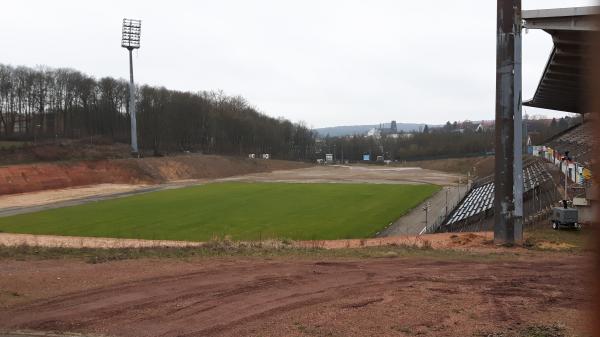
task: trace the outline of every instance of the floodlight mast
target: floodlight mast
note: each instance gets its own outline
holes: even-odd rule
[[[139,155],[137,140],[136,106],[135,93],[135,87],[133,73],[133,68],[132,53],[133,49],[138,49],[140,46],[141,20],[129,19],[123,19],[122,32],[122,42],[121,46],[129,51],[130,79],[129,90],[130,96],[129,107],[131,123],[131,141],[132,153],[135,157]]]

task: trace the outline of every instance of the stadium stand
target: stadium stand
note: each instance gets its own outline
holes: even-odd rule
[[[592,173],[591,169],[594,160],[593,155],[593,148],[596,144],[593,135],[592,125],[589,123],[582,123],[571,128],[557,135],[548,141],[542,146],[534,146],[531,151],[533,156],[540,157],[544,159],[555,166],[555,170],[563,177],[558,179],[564,181],[564,174],[568,177],[568,189],[569,200],[573,200],[575,206],[579,209],[580,221],[584,223],[591,223],[594,218],[595,207],[598,207],[598,203],[593,196],[592,190],[595,188],[592,184]],[[562,160],[567,151],[571,160],[566,163]]]
[[[489,229],[490,223],[483,220],[490,219],[493,214],[494,188],[493,177],[485,177],[474,184],[472,188],[462,201],[449,216],[443,225],[438,228],[439,232],[453,231],[476,230],[482,230]],[[530,206],[525,208],[528,214],[524,214],[527,216],[536,211],[541,200],[544,200],[543,205],[547,206],[555,201],[556,197],[553,193],[555,189],[551,174],[547,170],[544,163],[541,160],[533,158],[528,158],[524,164],[523,174],[524,180],[524,199],[528,199],[535,200],[535,207]],[[473,228],[472,224],[477,224],[477,228]]]
[[[569,200],[583,200],[581,205],[577,205],[580,212],[580,222],[591,222],[594,213],[593,207],[597,206],[597,201],[591,197],[591,166],[593,161],[592,150],[595,143],[593,136],[593,131],[590,123],[582,123],[556,135],[541,146],[534,146],[529,149],[530,154],[524,162],[524,208],[525,226],[539,221],[548,215],[550,210],[563,198],[563,193],[558,190],[558,186],[563,187],[565,173],[569,178]],[[438,232],[454,232],[491,230],[493,226],[493,213],[494,189],[493,176],[488,176],[476,181],[470,191],[456,208],[451,212],[442,225],[434,230]],[[566,163],[562,160],[567,150],[572,161]]]
[[[588,123],[584,123],[579,125],[575,126],[556,136],[553,139],[546,143],[546,147],[554,150],[562,154],[566,151],[570,151],[570,156],[572,160],[588,167],[590,166],[592,157],[592,149],[593,139],[592,126]]]

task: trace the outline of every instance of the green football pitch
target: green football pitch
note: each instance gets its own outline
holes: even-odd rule
[[[198,186],[157,192],[14,216],[0,218],[0,228],[1,232],[76,236],[201,241],[205,241],[217,237],[228,237],[234,240],[254,240],[271,238],[305,240],[361,238],[371,237],[441,188],[434,185],[356,184],[253,183],[214,183]]]

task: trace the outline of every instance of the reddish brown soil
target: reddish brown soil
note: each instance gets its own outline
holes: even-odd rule
[[[106,161],[97,161],[93,162],[68,163],[48,164],[18,165],[0,167],[0,195],[7,194],[11,194],[86,185],[106,183],[137,183],[145,181],[132,167],[128,167],[124,165],[115,165],[114,162]]]
[[[182,155],[172,157],[133,159],[125,159],[56,163],[46,163],[5,166],[0,168],[0,195],[20,193],[36,191],[106,183],[124,183],[128,184],[151,183],[159,183],[174,180],[218,178],[250,173],[269,172],[275,170],[308,167],[302,163],[272,160],[249,160],[244,158],[208,155]]]
[[[590,303],[584,283],[590,262],[588,257],[559,254],[544,255],[531,253],[520,257],[475,259],[427,258],[348,259],[278,258],[271,260],[245,258],[176,260],[132,260],[92,265],[77,260],[21,261],[0,261],[0,301],[4,309],[0,310],[0,329],[33,329],[98,333],[117,336],[404,336],[414,335],[435,336],[470,336],[519,329],[533,325],[549,325],[562,322],[570,333],[586,333],[586,316]]]

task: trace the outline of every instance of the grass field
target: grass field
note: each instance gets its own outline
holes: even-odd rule
[[[300,240],[355,238],[371,237],[441,188],[433,185],[334,184],[241,183],[216,183],[207,185],[165,191],[16,216],[0,218],[0,231],[15,233],[46,234],[74,236],[109,237],[172,240],[206,241],[216,237],[229,237],[234,240],[253,240],[271,238],[282,238]]]

